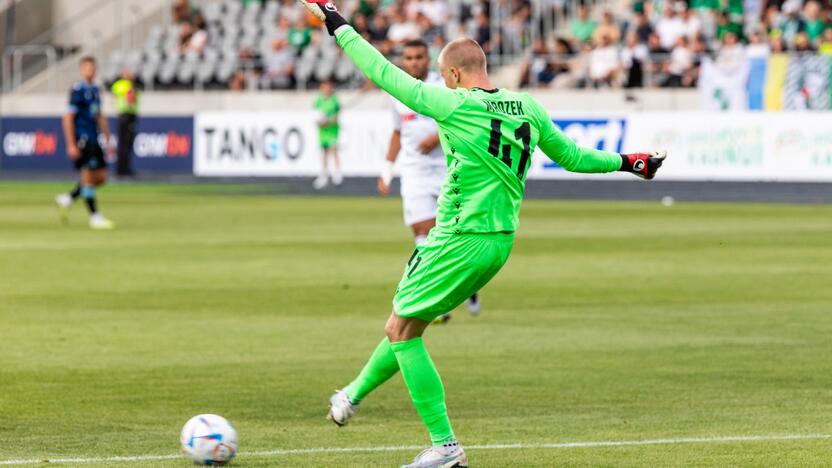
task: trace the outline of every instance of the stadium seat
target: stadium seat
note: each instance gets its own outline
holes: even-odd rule
[[[132,73],[136,73],[141,65],[143,56],[143,51],[136,49],[129,51],[125,56],[122,66],[128,69]]]
[[[172,53],[166,56],[159,69],[158,78],[159,83],[164,86],[168,86],[174,84],[179,66],[182,58],[180,53],[176,52],[177,53]]]
[[[101,77],[104,82],[108,84],[115,82],[117,80],[124,62],[124,55],[122,51],[118,50],[114,50],[111,54],[109,58],[101,72]]]
[[[152,50],[150,51],[146,51],[143,62],[137,75],[147,87],[156,83],[156,77],[162,61],[162,53],[158,50]]]
[[[208,39],[202,54],[182,56],[181,50],[183,26],[179,24],[153,25],[148,29],[139,51],[123,51],[111,54],[109,61],[101,70],[105,81],[114,79],[123,65],[127,66],[146,83],[162,88],[187,86],[195,83],[216,85],[225,83],[241,68],[257,71],[273,52],[274,38],[287,38],[286,24],[278,25],[281,14],[289,18],[289,28],[293,28],[299,13],[298,6],[293,2],[274,0],[243,2],[239,0],[206,0],[197,3]],[[336,43],[324,34],[318,40],[319,31],[314,29],[312,43],[298,50],[293,77],[289,79],[257,78],[257,86],[266,89],[283,88],[295,84],[302,87],[316,81],[331,79],[341,82],[351,82],[359,76],[351,63],[342,57]],[[456,19],[456,15],[451,15],[442,27],[449,38],[455,36],[461,28],[476,28],[471,18],[463,25]]]
[[[203,53],[202,59],[196,70],[195,80],[204,85],[213,82],[219,61],[220,57],[220,54],[218,50],[213,48],[206,48]]]
[[[216,69],[216,78],[218,83],[227,83],[231,77],[236,71],[239,64],[239,58],[236,54],[236,51],[231,50],[230,53],[224,53]]]

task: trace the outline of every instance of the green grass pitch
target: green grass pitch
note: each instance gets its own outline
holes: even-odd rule
[[[262,187],[115,185],[100,191],[100,206],[119,226],[113,232],[91,232],[82,205],[74,206],[70,225],[58,225],[51,196],[70,185],[0,183],[0,460],[177,454],[178,432],[188,418],[203,411],[221,414],[236,424],[242,444],[235,466],[394,466],[409,461],[419,450],[255,456],[246,453],[279,449],[414,446],[428,441],[399,376],[366,400],[354,421],[340,431],[324,419],[329,394],[352,379],[380,338],[396,283],[413,248],[410,235],[401,224],[399,199],[290,197],[265,194]],[[747,436],[832,435],[832,206],[693,204],[566,202],[527,200],[513,253],[506,267],[483,292],[484,314],[475,320],[459,309],[450,325],[430,327],[425,339],[445,383],[452,422],[463,445],[532,444]],[[598,447],[471,449],[471,467],[551,466],[832,466],[832,438],[818,438]],[[185,460],[92,463],[84,466],[189,466]]]

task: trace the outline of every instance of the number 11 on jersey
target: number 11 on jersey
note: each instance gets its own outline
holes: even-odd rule
[[[497,119],[492,119],[489,146],[488,150],[491,155],[498,158],[510,168],[512,167],[511,150],[512,148],[510,144],[505,144],[501,145],[502,138],[502,134],[501,130],[503,122]],[[531,128],[529,122],[524,122],[514,133],[514,137],[523,144],[517,171],[517,177],[522,180],[524,176],[526,167],[531,154]]]

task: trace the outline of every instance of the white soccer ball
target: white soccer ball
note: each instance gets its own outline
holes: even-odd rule
[[[192,418],[184,425],[180,437],[182,449],[197,465],[224,465],[231,461],[237,453],[238,439],[236,431],[226,419],[220,416],[212,414],[202,414]]]

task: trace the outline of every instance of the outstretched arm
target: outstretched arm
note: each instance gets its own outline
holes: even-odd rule
[[[427,84],[412,77],[385,58],[378,50],[365,40],[342,18],[333,4],[325,0],[300,0],[310,11],[324,21],[330,34],[335,36],[338,44],[353,62],[368,78],[385,91],[414,111],[442,122],[461,104],[462,96],[455,91],[442,87]]]
[[[541,135],[538,147],[553,161],[568,171],[587,173],[602,173],[618,171],[623,163],[620,154],[579,146],[556,127],[547,116],[547,120],[542,122]]]
[[[604,173],[618,171],[629,172],[645,179],[652,179],[666,157],[666,152],[647,154],[648,153],[621,154],[589,148],[579,146],[556,127],[542,107],[538,110],[541,120],[540,139],[538,145],[549,158],[568,171],[586,173]]]

